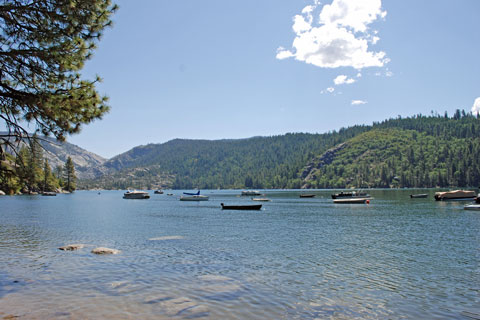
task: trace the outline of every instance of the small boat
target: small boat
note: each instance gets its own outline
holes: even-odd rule
[[[260,210],[262,206],[261,204],[257,205],[225,205],[222,203],[221,202],[221,206],[223,210]]]
[[[208,196],[200,195],[193,195],[191,196],[182,196],[180,197],[180,201],[208,201],[209,199],[209,197]]]
[[[342,199],[335,199],[333,200],[335,204],[362,204],[366,203],[369,204],[370,202],[371,201],[367,198],[346,198]]]
[[[162,194],[165,193],[161,190],[156,190],[155,189],[154,194]]]
[[[434,198],[435,196],[435,200],[439,201],[454,200],[458,201],[469,200],[474,200],[474,199],[476,195],[474,191],[464,190],[453,190],[455,191],[440,192],[436,192]]]
[[[270,199],[266,198],[252,198],[252,201],[258,201],[267,202],[271,201]]]
[[[300,194],[299,197],[302,198],[313,198],[317,195],[313,194]]]
[[[184,192],[183,193],[183,194],[191,196],[196,196],[200,195],[200,191],[199,189],[196,193]]]
[[[123,198],[126,199],[149,199],[150,197],[148,192],[139,191],[133,190],[135,191],[130,191],[130,190],[125,193],[124,194]]]
[[[173,193],[168,193],[167,196],[173,196]]]
[[[411,193],[410,198],[427,198],[428,196],[428,194],[412,194]]]
[[[480,204],[480,195],[479,193],[475,199],[474,197],[475,203]]]
[[[334,194],[331,195],[332,199],[337,199],[356,198],[370,198],[370,196],[368,193],[364,192],[359,192],[355,191],[349,192],[343,192],[342,190],[342,192]]]
[[[42,196],[54,196],[58,195],[54,192],[42,192],[42,194],[41,192]]]
[[[257,196],[262,194],[259,191],[255,190],[248,190],[246,191],[242,191],[241,194],[243,196]]]
[[[467,210],[473,210],[480,211],[480,204],[472,204],[464,206],[464,209]]]

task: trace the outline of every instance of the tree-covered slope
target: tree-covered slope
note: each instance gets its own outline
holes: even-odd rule
[[[303,173],[304,181],[304,187],[325,188],[369,187],[427,187],[476,186],[480,185],[480,131],[479,120],[471,116],[461,116],[456,118],[424,117],[391,120],[373,126],[371,130],[358,135],[345,143],[330,150],[312,160],[306,167]]]
[[[153,188],[157,187],[190,188],[282,188],[317,187],[325,188],[338,187],[386,187],[475,186],[480,184],[478,172],[480,119],[458,111],[453,117],[434,115],[392,119],[368,126],[356,126],[322,134],[295,133],[277,136],[234,140],[190,140],[176,139],[163,144],[153,144],[137,147],[104,163],[107,174],[97,179],[80,182],[80,186],[114,188]]]

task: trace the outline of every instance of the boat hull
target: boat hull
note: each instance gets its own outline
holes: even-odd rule
[[[182,196],[180,197],[180,201],[208,201],[209,199],[209,197],[207,196],[196,195],[194,196]]]
[[[471,210],[480,211],[480,204],[470,204],[472,205],[467,205],[463,208],[466,210]]]
[[[435,200],[440,201],[465,201],[474,200],[476,195],[474,191],[462,190],[457,190],[453,191],[441,192],[436,192],[434,198],[435,196]]]
[[[142,194],[144,195],[139,194],[135,194],[131,195],[124,194],[123,199],[148,199],[151,197],[147,194]]]
[[[347,198],[343,199],[334,199],[334,203],[337,204],[360,204],[369,203],[369,199],[365,198]]]
[[[427,198],[428,196],[428,194],[412,194],[411,193],[410,198]]]
[[[313,194],[302,194],[298,196],[301,198],[313,198],[317,195]]]
[[[262,206],[261,204],[257,205],[224,205],[223,203],[221,204],[222,210],[260,210]]]

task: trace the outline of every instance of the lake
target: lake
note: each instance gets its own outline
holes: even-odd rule
[[[329,190],[309,190],[316,198],[299,198],[300,190],[264,190],[271,202],[265,202],[261,211],[221,211],[220,204],[252,204],[250,197],[239,197],[240,190],[202,190],[202,194],[210,196],[210,202],[179,202],[182,192],[175,190],[173,196],[152,194],[149,200],[123,200],[121,191],[79,191],[54,197],[30,196],[0,196],[0,317],[16,316],[22,319],[388,319],[480,319],[480,212],[463,210],[464,202],[436,202],[433,198],[434,190],[368,190],[374,198],[369,204],[354,205],[333,204]],[[95,255],[90,252],[95,246],[122,250],[117,255]],[[85,248],[74,251],[60,251],[58,247],[73,243],[86,244]],[[409,199],[410,193],[430,193],[427,199]]]

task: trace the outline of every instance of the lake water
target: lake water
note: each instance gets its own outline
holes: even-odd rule
[[[480,319],[480,212],[463,210],[463,202],[434,202],[432,189],[428,199],[409,199],[410,190],[371,190],[373,199],[369,205],[335,205],[330,198],[331,191],[313,191],[317,198],[299,199],[300,191],[265,191],[272,202],[263,203],[262,211],[221,211],[220,203],[230,204],[253,203],[248,197],[238,197],[240,191],[202,191],[211,201],[194,203],[177,201],[182,191],[173,191],[173,196],[151,194],[149,200],[123,200],[121,191],[83,191],[55,197],[30,196],[0,197],[0,317],[16,316],[22,319],[388,319]],[[99,246],[122,250],[119,255],[95,256],[89,251]],[[58,246],[81,242],[87,246],[77,251],[59,251]]]

